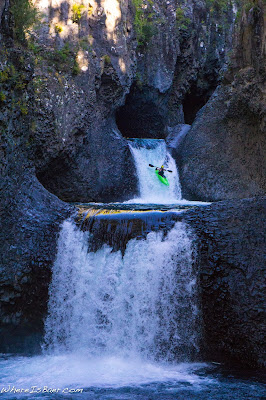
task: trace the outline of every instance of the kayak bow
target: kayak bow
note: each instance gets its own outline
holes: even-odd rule
[[[167,186],[169,186],[169,183],[166,177],[163,177],[160,175],[158,170],[155,170],[155,172],[160,181]]]

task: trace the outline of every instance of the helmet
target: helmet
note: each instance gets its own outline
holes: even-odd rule
[[[164,168],[163,164],[161,167],[162,168]]]

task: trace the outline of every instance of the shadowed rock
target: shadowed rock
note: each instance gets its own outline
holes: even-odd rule
[[[180,176],[184,197],[188,199],[199,199],[207,201],[215,201],[225,199],[241,198],[264,195],[266,190],[265,167],[266,142],[265,127],[266,112],[265,107],[266,100],[264,87],[265,83],[265,44],[263,11],[265,6],[260,1],[258,5],[251,8],[247,14],[243,12],[240,29],[237,38],[237,43],[231,65],[224,77],[224,81],[206,105],[199,113],[191,129],[180,147],[177,151],[176,158],[180,168]]]

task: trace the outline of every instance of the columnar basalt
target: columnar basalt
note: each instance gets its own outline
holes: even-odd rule
[[[230,64],[222,83],[210,100],[198,115],[182,146],[177,149],[176,158],[179,164],[184,196],[188,199],[196,199],[216,201],[226,199],[240,198],[264,195],[266,188],[264,161],[266,149],[265,122],[266,115],[265,106],[265,28],[265,6],[261,0],[252,6],[246,6],[242,13],[239,27],[235,34],[235,45]]]

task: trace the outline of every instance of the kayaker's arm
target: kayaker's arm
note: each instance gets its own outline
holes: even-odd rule
[[[160,170],[160,168],[158,167],[153,166],[155,165],[149,164],[150,167],[154,167],[156,171],[157,170]],[[174,171],[171,170],[163,169],[163,171],[172,172]]]

